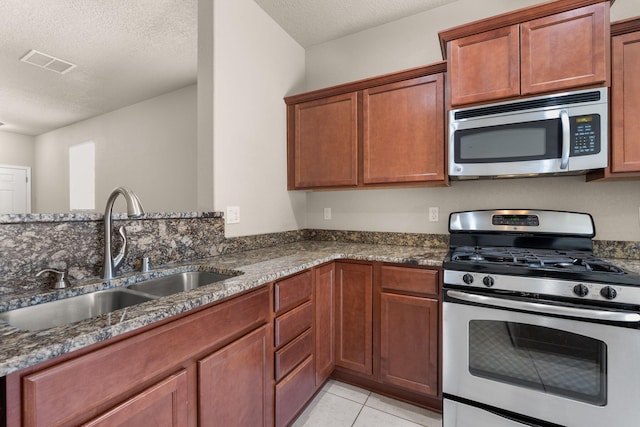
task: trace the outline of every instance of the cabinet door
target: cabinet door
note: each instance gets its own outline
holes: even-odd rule
[[[364,184],[414,182],[444,180],[444,125],[443,74],[437,74],[368,89],[363,92],[363,158]]]
[[[380,350],[381,354],[380,367],[381,381],[425,394],[436,396],[438,392],[438,329],[438,301],[433,299],[387,293],[383,292],[381,296],[381,341]]]
[[[294,189],[321,187],[356,186],[358,173],[357,166],[358,159],[357,152],[358,137],[357,118],[357,92],[345,94],[294,105],[294,128],[293,132],[294,142],[293,152],[294,172]]]
[[[183,371],[172,376],[128,400],[105,414],[85,424],[86,427],[97,427],[102,426],[107,427],[116,425],[124,427],[126,426],[137,427],[142,425],[175,427],[186,426],[188,417],[187,386],[187,371]]]
[[[271,348],[268,344],[269,328],[264,326],[238,340],[198,362],[199,392],[199,426],[229,426],[233,425],[260,426],[271,425],[273,401],[272,365]]]
[[[373,375],[372,366],[372,265],[344,263],[336,263],[336,366],[340,366],[351,370],[369,375]]]
[[[637,118],[640,114],[640,79],[638,75],[640,71],[640,32],[636,32],[612,37],[612,55],[613,59],[612,72],[611,121],[611,155],[612,163],[611,168],[612,172],[640,172],[640,122]]]
[[[607,81],[609,30],[609,2],[600,3],[534,20],[521,24],[521,88],[522,94],[532,94],[601,83]]]
[[[520,54],[519,25],[514,25],[489,31],[453,40],[448,44],[449,72],[452,105],[460,105],[516,96],[520,94]]]
[[[320,386],[329,376],[333,370],[335,365],[334,334],[334,328],[335,324],[334,315],[334,290],[335,274],[334,263],[319,267],[315,271],[315,299],[314,303],[315,307],[315,351],[314,355],[315,365],[315,383],[316,387]]]

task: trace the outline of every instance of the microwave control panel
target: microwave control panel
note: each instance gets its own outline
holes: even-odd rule
[[[600,115],[596,114],[577,116],[570,117],[571,137],[571,145],[570,156],[579,156],[599,153],[601,148],[600,127]]]

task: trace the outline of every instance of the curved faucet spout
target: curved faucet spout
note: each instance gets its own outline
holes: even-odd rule
[[[120,227],[119,232],[123,239],[123,244],[117,256],[113,257],[111,246],[112,216],[112,212],[115,201],[121,194],[124,198],[127,206],[127,215],[131,218],[136,218],[144,215],[144,210],[140,201],[133,191],[125,187],[118,187],[113,190],[107,200],[104,216],[104,252],[103,275],[103,279],[110,279],[114,278],[116,270],[119,268],[126,255],[128,243],[125,235],[124,227]]]

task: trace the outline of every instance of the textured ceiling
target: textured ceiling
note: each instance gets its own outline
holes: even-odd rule
[[[0,21],[0,121],[5,123],[0,130],[31,135],[37,135],[68,124],[123,107],[196,82],[197,72],[197,0],[1,0]],[[63,75],[20,62],[20,60],[31,48],[78,65],[76,68]]]
[[[6,123],[0,130],[30,135],[37,135],[195,83],[197,78],[197,0],[1,0],[0,23],[0,122]],[[449,3],[456,0],[254,0],[303,47],[334,39]],[[74,69],[62,75],[18,61],[32,49],[78,65]]]
[[[254,0],[264,10],[302,46],[307,47],[361,31],[450,3],[457,0]]]

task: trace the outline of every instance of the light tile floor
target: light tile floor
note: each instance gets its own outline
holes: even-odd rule
[[[330,379],[294,423],[292,427],[413,427],[418,426],[437,427],[442,427],[441,415],[422,408],[382,396],[354,386],[332,380]]]

